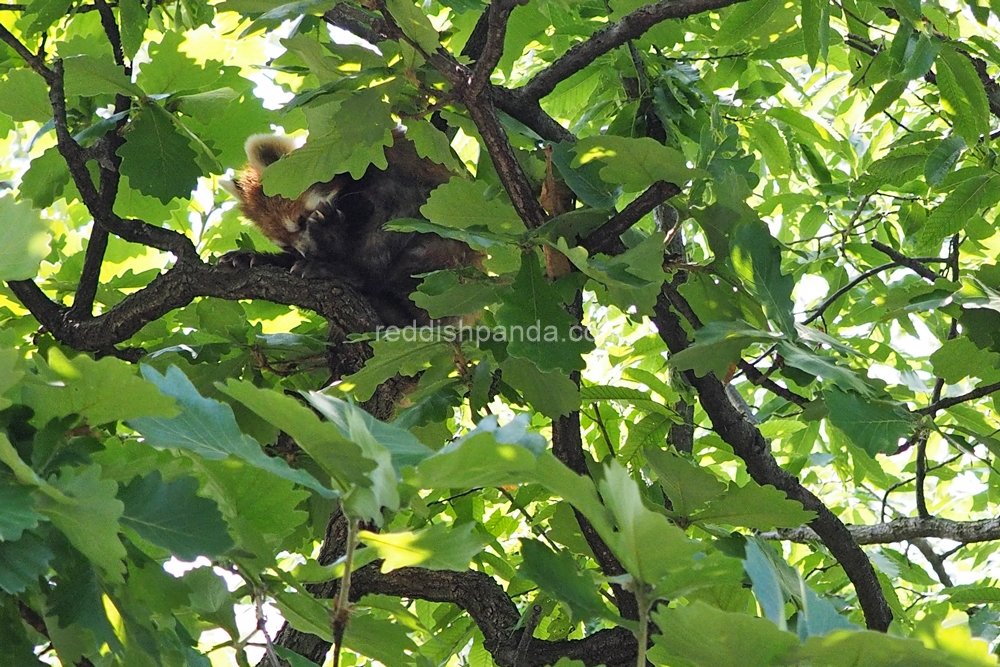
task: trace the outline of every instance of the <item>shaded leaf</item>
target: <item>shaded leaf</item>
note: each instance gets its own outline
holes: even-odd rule
[[[231,455],[270,473],[312,489],[327,498],[336,495],[305,471],[290,468],[285,460],[267,456],[256,441],[239,430],[231,408],[226,404],[202,397],[180,369],[171,366],[163,376],[150,366],[142,366],[142,375],[158,387],[163,394],[174,397],[182,412],[177,417],[169,418],[144,417],[130,420],[128,425],[143,434],[146,444],[154,447],[186,450],[210,460],[221,460]]]
[[[39,522],[46,518],[34,508],[35,503],[29,487],[12,485],[0,483],[0,543],[20,540],[24,530],[36,528]]]
[[[233,544],[216,503],[208,499],[197,496],[198,481],[190,477],[183,477],[168,483],[164,482],[158,469],[144,477],[135,479],[121,490],[118,497],[124,503],[125,509],[121,520],[123,525],[130,527],[147,540],[166,549],[181,560],[192,561],[199,556],[216,557],[226,552]]]
[[[587,621],[597,618],[602,618],[612,621],[616,621],[616,615],[610,612],[597,590],[594,579],[581,571],[571,554],[565,551],[554,552],[538,540],[521,539],[522,562],[518,571],[536,583],[545,592],[569,606],[574,622]]]
[[[909,435],[914,427],[913,418],[903,406],[897,403],[865,397],[855,393],[834,388],[824,391],[824,398],[829,411],[829,421],[846,434],[854,444],[872,456],[881,453],[891,453],[896,450],[899,440]]]

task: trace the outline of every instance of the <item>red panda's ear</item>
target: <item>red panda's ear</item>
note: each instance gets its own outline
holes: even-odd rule
[[[263,134],[249,136],[245,144],[245,148],[250,167],[258,171],[262,170],[293,150],[295,146],[294,142],[290,137],[283,135]]]
[[[238,181],[231,178],[221,178],[218,182],[219,186],[235,198],[242,201],[243,198],[241,189]]]

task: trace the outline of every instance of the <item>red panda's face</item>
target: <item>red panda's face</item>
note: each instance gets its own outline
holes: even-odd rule
[[[277,135],[254,135],[247,140],[246,147],[249,162],[245,170],[233,181],[223,183],[223,187],[238,199],[243,215],[254,223],[267,238],[284,249],[297,251],[304,256],[308,256],[316,250],[314,241],[308,232],[307,220],[319,207],[333,200],[342,186],[338,179],[328,183],[315,184],[294,200],[279,196],[269,196],[264,193],[260,178],[264,169],[294,149],[294,145],[288,137]]]

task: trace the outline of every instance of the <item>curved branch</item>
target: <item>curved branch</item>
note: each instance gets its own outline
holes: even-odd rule
[[[262,299],[286,305],[294,305],[317,312],[345,332],[362,331],[374,326],[375,316],[366,303],[351,290],[337,280],[307,280],[275,267],[257,267],[241,270],[198,263],[179,263],[153,280],[149,285],[131,294],[106,312],[96,317],[72,317],[69,309],[54,303],[31,281],[8,282],[12,290],[37,320],[61,342],[80,351],[104,351],[127,340],[144,326],[171,311],[185,306],[198,297],[216,297],[230,300],[249,299]]]
[[[642,6],[621,19],[594,33],[590,38],[574,46],[545,69],[540,72],[526,85],[518,90],[525,98],[536,101],[552,92],[555,86],[598,58],[632,39],[638,38],[655,25],[669,19],[683,18],[696,14],[728,7],[746,0],[662,0],[659,2]]]
[[[630,630],[623,628],[601,630],[583,639],[552,641],[533,639],[527,662],[517,663],[517,651],[524,629],[513,631],[521,614],[499,584],[487,574],[477,571],[454,572],[450,571],[433,571],[415,567],[398,569],[384,574],[379,571],[380,561],[354,572],[351,586],[351,599],[356,600],[366,594],[380,594],[456,604],[468,613],[483,633],[485,647],[500,667],[538,667],[554,664],[564,657],[591,665],[621,666],[635,664],[637,644]]]
[[[736,409],[726,395],[724,386],[712,373],[699,377],[689,370],[683,374],[697,392],[701,403],[715,430],[744,462],[751,477],[761,485],[770,484],[818,515],[810,525],[841,565],[854,587],[868,627],[875,630],[886,631],[892,619],[892,613],[882,591],[873,566],[844,524],[817,496],[803,486],[795,476],[780,467],[771,452],[768,443],[758,429]],[[671,309],[667,298],[662,292],[656,305],[654,322],[671,352],[675,354],[687,348],[688,338],[678,317]]]

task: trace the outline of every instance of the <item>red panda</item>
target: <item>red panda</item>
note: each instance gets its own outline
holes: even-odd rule
[[[265,195],[261,183],[262,170],[296,148],[290,138],[278,135],[253,135],[246,142],[248,165],[235,179],[221,185],[238,199],[241,212],[266,236],[286,251],[280,255],[264,255],[239,251],[225,254],[219,262],[236,267],[263,263],[283,266],[306,277],[336,277],[347,281],[367,297],[385,325],[428,324],[429,316],[408,299],[420,281],[415,275],[443,269],[479,265],[482,255],[463,242],[427,233],[387,231],[383,225],[396,218],[422,218],[419,209],[426,202],[432,190],[455,175],[445,167],[420,156],[402,131],[393,131],[393,145],[385,149],[387,167],[383,170],[372,165],[359,180],[341,173],[329,181],[312,185],[296,199]]]

